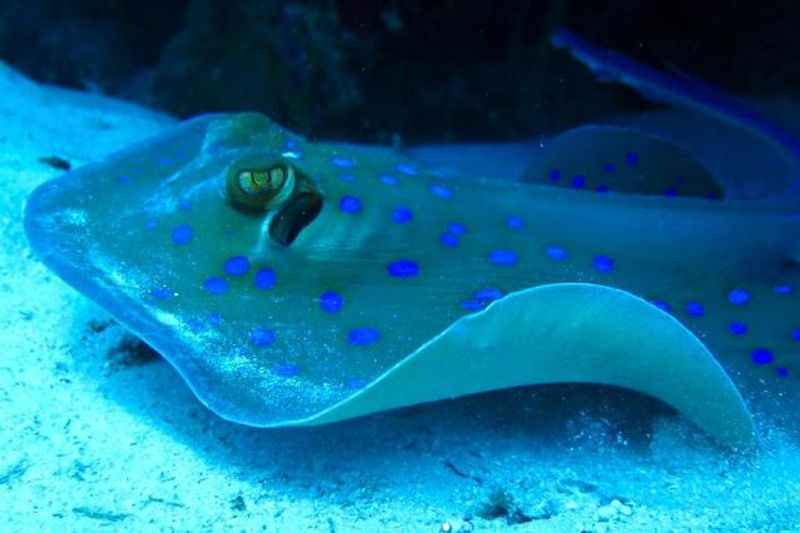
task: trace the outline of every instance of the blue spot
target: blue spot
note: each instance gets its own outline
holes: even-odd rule
[[[790,285],[783,284],[785,285],[779,285],[774,287],[773,289],[774,293],[784,295],[792,294],[794,288]]]
[[[626,163],[630,166],[635,166],[638,164],[639,158],[637,153],[632,151],[626,153],[625,157]]]
[[[300,373],[300,369],[298,365],[294,363],[286,362],[282,362],[284,363],[279,363],[274,366],[274,373],[279,376],[287,378],[295,377]]]
[[[472,298],[473,299],[468,299],[463,301],[461,305],[463,309],[470,311],[476,311],[482,309],[486,306],[486,302],[484,301]]]
[[[551,260],[560,262],[565,260],[569,257],[568,253],[564,248],[557,246],[551,245],[546,248],[546,254]]]
[[[511,266],[515,265],[518,259],[517,255],[514,251],[506,249],[498,249],[491,251],[490,256],[491,262],[499,266]]]
[[[205,280],[204,285],[204,289],[209,293],[213,295],[219,295],[223,294],[227,292],[229,287],[227,281],[220,277],[211,277]]]
[[[795,342],[800,342],[800,328],[795,328],[792,333],[792,337]]]
[[[336,156],[331,159],[332,164],[338,167],[343,168],[349,168],[355,166],[355,162],[351,159],[338,156]]]
[[[131,181],[129,176],[125,175],[120,175],[122,176],[118,176],[118,181],[122,184],[127,184]]]
[[[750,299],[750,293],[742,288],[737,288],[730,291],[728,295],[728,300],[731,304],[736,305],[744,305],[748,303]]]
[[[506,222],[507,227],[512,231],[516,231],[521,230],[524,226],[524,221],[520,217],[511,215],[507,217]]]
[[[187,320],[187,325],[190,330],[195,333],[201,332],[204,328],[203,322],[195,318],[190,318],[192,319]]]
[[[401,163],[395,166],[396,170],[407,175],[416,175],[417,173],[416,168],[409,164]]]
[[[153,298],[157,300],[162,301],[166,300],[170,298],[174,295],[173,291],[172,291],[165,287],[159,287],[151,290],[150,294]]]
[[[443,246],[448,247],[457,247],[459,244],[459,236],[451,232],[445,232],[440,235],[440,242]]]
[[[384,184],[391,185],[396,185],[398,182],[397,178],[393,176],[389,175],[382,175],[381,177],[380,175],[380,179]]]
[[[216,312],[211,312],[208,317],[208,321],[209,325],[216,327],[222,324],[222,317],[220,313]]]
[[[351,174],[344,174],[340,176],[340,178],[341,180],[347,182],[351,182],[355,181],[355,176],[354,176]]]
[[[258,327],[250,332],[250,341],[257,347],[266,347],[274,343],[276,339],[276,335],[274,331],[270,329],[261,327]]]
[[[145,224],[145,228],[149,230],[152,230],[156,228],[158,224],[157,220],[153,218],[151,218],[147,220]]]
[[[561,177],[561,173],[558,169],[554,169],[549,172],[548,179],[552,182],[556,182],[560,181]]]
[[[658,299],[653,299],[655,300],[651,300],[651,303],[663,311],[669,313],[672,311],[672,307],[669,303],[664,300]]]
[[[595,269],[599,272],[604,273],[611,273],[614,269],[615,263],[614,259],[608,256],[602,255],[596,255],[593,260],[593,265]]]
[[[765,348],[757,348],[751,351],[751,360],[756,364],[761,365],[765,365],[774,361],[774,357],[771,351]]]
[[[583,175],[575,175],[572,180],[572,187],[578,189],[583,189],[586,185],[586,177]]]
[[[696,317],[701,317],[705,315],[705,311],[704,307],[701,303],[694,301],[689,301],[686,306],[686,311],[689,316]]]
[[[178,208],[181,210],[185,211],[189,211],[191,208],[191,202],[187,199],[189,198],[181,198],[178,204]]]
[[[393,222],[399,224],[404,224],[409,222],[413,220],[413,214],[411,210],[407,208],[403,207],[399,207],[393,210],[392,218]]]
[[[254,278],[254,284],[257,289],[262,290],[266,290],[270,289],[274,287],[276,283],[276,274],[272,269],[268,268],[262,268],[257,271]]]
[[[224,265],[224,269],[227,274],[233,276],[244,276],[250,271],[250,264],[248,258],[244,256],[234,256],[227,259]]]
[[[500,289],[492,287],[477,289],[473,294],[474,298],[480,301],[488,301],[490,302],[502,298],[504,294]]]
[[[738,336],[742,336],[747,334],[748,330],[748,326],[744,323],[736,321],[734,321],[729,324],[729,330],[732,335]]]
[[[406,278],[416,277],[419,273],[419,266],[414,261],[403,259],[392,262],[388,265],[387,270],[391,277]]]
[[[450,199],[452,196],[452,191],[447,187],[443,185],[439,184],[433,184],[430,189],[433,194],[441,198],[446,199]]]
[[[337,293],[333,291],[325,291],[320,297],[319,303],[322,310],[331,314],[339,312],[343,305],[343,298]]]
[[[358,390],[364,388],[368,383],[367,381],[361,378],[351,378],[346,381],[346,388],[353,390]]]
[[[677,188],[675,187],[669,187],[664,191],[664,195],[667,197],[677,197],[678,193]]]
[[[598,185],[594,190],[598,193],[604,194],[602,193],[607,193],[611,190],[610,189],[607,185],[601,184],[602,185]]]
[[[188,225],[179,225],[174,228],[171,235],[172,242],[176,245],[184,245],[188,244],[192,240],[194,232],[192,227]]]
[[[447,231],[456,235],[462,235],[467,232],[467,228],[463,224],[456,222],[450,222],[447,227]]]
[[[350,214],[354,214],[358,213],[362,211],[362,204],[360,199],[356,197],[352,196],[343,196],[340,200],[339,205],[340,211]]]
[[[355,328],[351,330],[348,335],[348,339],[351,344],[356,345],[363,346],[372,344],[378,341],[380,337],[380,333],[375,329],[367,327]]]
[[[603,166],[603,171],[607,173],[612,173],[616,171],[616,167],[614,164],[610,163],[605,163]]]
[[[783,378],[787,378],[789,374],[789,372],[787,368],[783,367],[780,367],[776,368],[776,373],[778,377]]]

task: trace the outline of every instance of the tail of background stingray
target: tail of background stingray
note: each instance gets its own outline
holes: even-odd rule
[[[649,131],[663,132],[665,137],[679,145],[694,147],[695,155],[709,170],[724,191],[727,200],[774,204],[778,210],[786,211],[795,222],[789,225],[791,234],[786,236],[786,259],[800,270],[800,140],[784,127],[775,123],[752,106],[701,81],[656,70],[613,51],[600,48],[563,29],[557,29],[551,37],[552,46],[565,49],[594,72],[600,81],[622,83],[634,89],[647,99],[693,112],[692,131],[682,130],[687,134],[703,141],[697,144],[675,136],[675,131],[682,131],[674,116],[669,118],[673,123],[660,125],[659,121],[668,120],[657,113],[643,121]],[[792,117],[784,115],[781,122],[792,124]],[[797,131],[800,132],[800,112],[796,113]],[[707,153],[695,151],[699,145],[705,145]],[[637,130],[637,124],[625,125]],[[697,115],[704,126],[699,128]]]

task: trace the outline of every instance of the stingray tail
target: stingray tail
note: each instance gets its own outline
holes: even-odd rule
[[[647,99],[702,113],[734,127],[745,129],[772,144],[786,161],[789,171],[786,190],[782,194],[784,201],[797,208],[791,216],[797,222],[791,238],[794,244],[791,253],[795,261],[800,261],[800,139],[773,122],[741,100],[726,94],[719,89],[702,81],[683,76],[677,76],[655,69],[616,52],[598,47],[565,29],[556,29],[550,37],[553,47],[567,49],[574,58],[583,63],[602,81],[622,83],[634,89]]]

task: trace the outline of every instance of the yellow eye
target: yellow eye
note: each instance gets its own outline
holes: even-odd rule
[[[253,213],[264,212],[272,206],[281,202],[291,194],[295,180],[295,168],[283,161],[277,161],[269,165],[263,166],[249,165],[245,162],[235,165],[229,170],[226,182],[226,190],[228,198],[232,205],[238,209]]]

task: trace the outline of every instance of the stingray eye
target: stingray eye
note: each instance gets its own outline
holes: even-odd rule
[[[322,197],[318,193],[311,191],[306,191],[295,194],[283,205],[270,222],[269,229],[270,238],[275,242],[284,246],[289,246],[299,235],[320,213],[323,203]]]
[[[296,172],[294,167],[283,161],[279,161],[273,164],[261,167],[235,166],[229,171],[226,182],[226,190],[228,198],[232,205],[238,209],[252,213],[264,212],[284,199],[282,193],[290,194],[294,185]]]

